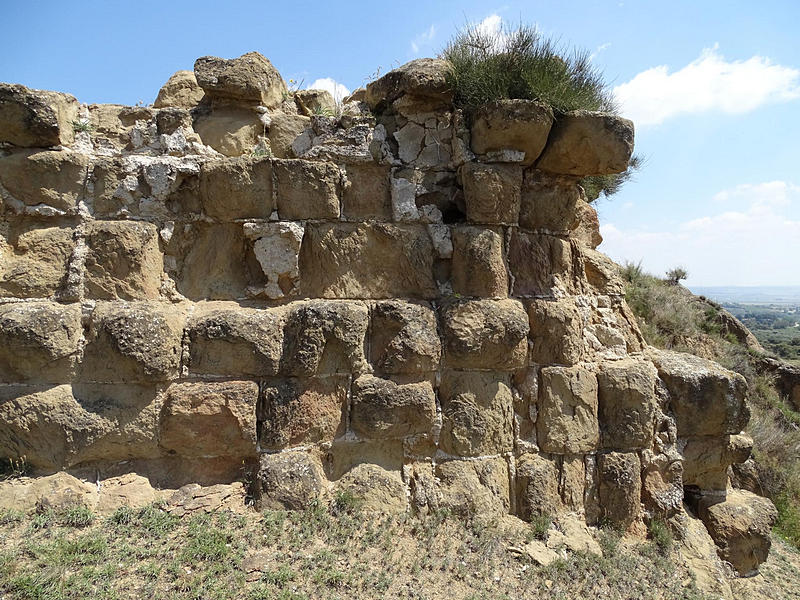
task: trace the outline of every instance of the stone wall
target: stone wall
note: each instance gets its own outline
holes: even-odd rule
[[[559,115],[537,101],[502,101],[468,114],[454,108],[445,62],[423,58],[391,72],[338,105],[323,91],[289,91],[274,66],[254,52],[233,60],[205,57],[167,82],[152,108],[80,104],[68,95],[0,84],[0,245],[0,456],[23,456],[40,472],[84,469],[102,476],[135,470],[159,485],[250,481],[257,506],[299,509],[347,489],[378,510],[448,510],[465,516],[512,513],[524,519],[575,511],[590,524],[607,523],[633,530],[655,517],[680,526],[686,489],[724,552],[730,532],[711,517],[726,506],[729,464],[746,460],[752,444],[741,432],[749,417],[744,378],[705,360],[646,347],[626,302],[615,264],[594,249],[600,241],[597,219],[579,184],[581,177],[623,172],[633,149],[633,124],[614,115],[581,111]],[[769,534],[748,533],[764,556]]]

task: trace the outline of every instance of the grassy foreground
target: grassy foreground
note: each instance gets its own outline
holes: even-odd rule
[[[677,566],[672,546],[653,542],[623,543],[615,532],[601,532],[602,556],[574,553],[543,568],[508,548],[521,547],[537,534],[531,526],[512,520],[468,524],[443,514],[416,517],[405,515],[370,517],[351,502],[297,512],[234,513],[224,512],[177,518],[155,505],[140,509],[122,509],[103,519],[82,508],[24,516],[11,511],[0,516],[0,598],[17,599],[110,598],[220,599],[225,598],[299,600],[317,598],[509,599],[514,598],[700,598],[685,570]]]

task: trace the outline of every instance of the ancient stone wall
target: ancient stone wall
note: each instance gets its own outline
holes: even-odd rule
[[[259,506],[299,509],[348,489],[379,510],[446,509],[463,515],[512,513],[524,519],[572,511],[592,525],[605,522],[635,530],[647,518],[668,519],[679,528],[686,489],[723,551],[736,556],[713,515],[727,505],[728,465],[748,459],[751,443],[741,432],[748,419],[745,379],[703,359],[647,348],[626,303],[615,264],[594,249],[600,241],[596,215],[579,184],[583,176],[623,172],[633,149],[633,123],[614,115],[581,111],[560,115],[536,101],[502,101],[468,114],[454,108],[445,63],[427,58],[398,68],[338,105],[323,91],[289,91],[270,62],[254,52],[234,60],[199,58],[193,72],[177,72],[160,92],[154,107],[84,106],[68,95],[0,84],[0,211],[0,456],[23,456],[40,472],[82,469],[102,477],[135,470],[160,486],[246,480]],[[770,540],[762,532],[749,537],[764,556]]]

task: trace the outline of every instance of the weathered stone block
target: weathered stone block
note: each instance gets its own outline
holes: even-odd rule
[[[222,221],[249,218],[267,218],[273,211],[272,170],[270,159],[255,159],[242,157],[207,162],[202,165],[200,172],[200,194],[204,212],[211,217]]]
[[[540,402],[537,423],[537,438],[542,449],[546,452],[562,454],[574,454],[590,452],[597,448],[599,440],[597,413],[598,403],[598,388],[595,374],[580,367],[545,367],[540,371]]]
[[[329,442],[345,433],[347,418],[347,406],[348,382],[346,378],[341,376],[320,378],[288,378],[263,382],[257,413],[259,428],[259,446],[264,449],[275,450],[321,442]]]
[[[441,357],[441,343],[437,331],[436,315],[429,305],[406,302],[395,300],[376,302],[371,311],[371,322],[369,330],[370,361],[377,372],[385,374],[418,373],[429,373],[438,369]]]
[[[258,383],[244,381],[177,383],[167,389],[159,424],[159,445],[166,450],[181,456],[194,458],[219,456],[234,457],[251,457],[256,455],[256,407],[259,391]]]
[[[67,266],[74,247],[73,237],[74,231],[70,226],[47,226],[42,222],[24,222],[0,224],[0,297],[51,297],[62,288],[67,274]]]
[[[516,460],[516,477],[515,482],[516,504],[518,516],[526,520],[530,520],[539,515],[547,515],[552,517],[559,513],[562,506],[559,494],[559,469],[554,459],[538,454],[524,454]]]
[[[452,231],[453,254],[452,261],[452,286],[455,293],[466,296],[489,297],[506,297],[508,293],[508,277],[503,254],[504,245],[502,232],[482,227],[454,227]]]
[[[86,156],[72,151],[34,151],[19,152],[0,158],[0,183],[5,190],[2,194],[4,207],[11,212],[49,216],[75,213],[78,201],[84,196],[88,170],[88,160]]]
[[[471,223],[486,224],[505,224],[514,225],[518,222],[521,198],[522,176],[522,167],[510,165],[489,165],[478,163],[466,163],[461,170],[467,219]]]
[[[530,360],[534,363],[546,365],[550,364],[573,365],[583,358],[583,335],[584,319],[575,303],[574,299],[563,298],[558,300],[547,300],[539,299],[531,300],[528,306],[531,334]]]
[[[581,191],[574,178],[556,176],[534,169],[527,169],[524,174],[521,196],[521,205],[519,219],[520,227],[530,230],[542,230],[556,232],[572,230],[578,225],[577,205],[581,198]]]
[[[716,363],[692,355],[675,352],[651,350],[648,355],[658,368],[659,376],[664,382],[670,394],[670,407],[675,414],[679,436],[684,437],[712,435],[739,434],[749,420],[750,412],[746,402],[747,383],[743,376],[724,369]]]
[[[80,379],[101,382],[139,382],[162,381],[179,377],[184,316],[170,306],[142,302],[130,303],[102,303],[98,304],[93,312],[89,326],[85,334],[86,338]]]
[[[202,88],[198,85],[194,72],[186,70],[179,70],[173,74],[161,88],[158,93],[157,97],[153,104],[153,108],[178,107],[188,109],[192,109],[202,100],[205,93]]]
[[[81,315],[80,304],[62,305],[48,302],[0,304],[0,381],[8,383],[23,381],[65,382],[71,378],[79,349],[81,331]]]
[[[392,219],[392,208],[390,178],[390,170],[387,166],[368,164],[351,164],[346,166],[346,182],[343,187],[342,208],[342,216],[348,220],[371,220],[387,221]]]
[[[436,416],[436,405],[434,391],[430,381],[397,382],[368,375],[361,375],[353,383],[350,426],[354,433],[360,437],[382,439],[399,438],[431,432]]]
[[[284,510],[304,510],[320,500],[326,482],[320,461],[315,455],[304,451],[293,451],[276,454],[262,454],[260,461],[260,465],[256,481],[256,505],[259,510],[271,509]]]
[[[583,245],[579,251],[583,267],[585,279],[591,287],[588,291],[598,294],[620,296],[625,294],[625,284],[620,275],[619,265],[603,254]]]
[[[639,457],[636,453],[622,453],[612,452],[599,455],[598,460],[599,494],[601,517],[601,521],[606,521],[624,530],[640,517],[641,477],[641,469]]]
[[[600,233],[600,225],[597,210],[590,204],[581,198],[577,203],[576,208],[577,222],[572,233],[572,238],[590,248],[594,249],[602,243],[603,239]]]
[[[683,479],[684,485],[695,486],[701,490],[712,490],[725,491],[728,486],[728,467],[732,464],[745,462],[750,456],[754,442],[748,435],[743,435],[698,437],[684,440],[679,446],[683,460]]]
[[[12,144],[21,147],[45,147],[71,144],[74,140],[74,131],[72,122],[77,120],[79,105],[77,100],[71,95],[56,92],[30,89],[22,85],[4,83],[0,85],[0,142]]]
[[[401,297],[434,298],[439,294],[434,275],[435,249],[425,226],[381,224],[310,224],[306,225],[306,232],[300,255],[301,286],[308,296],[335,298],[382,298]]]
[[[577,110],[560,117],[554,124],[546,147],[536,165],[538,169],[560,174],[582,176],[620,173],[626,169],[633,149],[634,139],[634,126],[630,120],[608,113]]]
[[[262,286],[249,286],[248,295],[265,296],[271,299],[281,298],[294,292],[300,275],[299,268],[299,256],[305,227],[299,222],[271,222],[245,223],[243,227],[245,235],[251,245],[250,251],[258,263],[266,283]]]
[[[543,234],[530,234],[514,229],[512,233],[508,251],[508,259],[509,269],[514,279],[513,296],[552,296],[556,290],[568,293],[574,291],[573,274],[573,254],[569,242],[560,238]]]
[[[479,108],[473,116],[471,134],[471,144],[473,152],[477,154],[488,154],[507,150],[524,152],[523,164],[530,165],[538,159],[544,149],[553,121],[553,110],[546,104],[532,100],[512,99],[490,103]]]
[[[683,462],[675,451],[656,454],[650,450],[646,450],[641,453],[642,471],[642,501],[646,510],[652,515],[658,518],[666,519],[683,511],[684,488],[683,477]]]
[[[268,134],[271,152],[274,157],[279,158],[292,158],[295,156],[293,145],[295,141],[309,126],[311,121],[309,117],[297,114],[286,114],[281,112],[271,113]]]
[[[278,374],[283,350],[283,331],[285,320],[285,309],[262,310],[242,308],[236,304],[211,304],[205,311],[192,317],[187,328],[189,344],[189,374],[194,375],[213,375],[229,377],[246,376],[265,376]]]
[[[213,102],[238,102],[248,105],[261,105],[271,108],[281,103],[287,91],[286,85],[280,74],[266,57],[257,52],[249,52],[237,58],[227,59],[210,56],[201,57],[194,62],[194,73],[198,84]]]
[[[286,374],[304,376],[343,373],[359,373],[365,370],[367,365],[364,347],[368,321],[368,310],[366,305],[360,302],[348,301],[326,301],[318,300],[292,304],[288,315],[284,332],[284,352],[281,364],[281,371]]]
[[[277,207],[281,220],[326,219],[338,219],[340,214],[339,193],[341,174],[336,164],[325,162],[314,162],[298,159],[273,160],[273,169],[275,174],[277,189]]]
[[[207,110],[199,115],[194,122],[194,129],[204,144],[226,156],[233,157],[241,156],[249,153],[256,145],[258,136],[263,133],[264,127],[257,113],[253,110],[243,108],[223,106],[215,106],[212,110]]]
[[[337,480],[359,465],[364,464],[376,465],[385,470],[400,475],[404,462],[404,449],[402,440],[354,440],[349,437],[339,438],[331,444],[325,457],[325,472],[330,480]]]
[[[387,73],[382,77],[366,86],[365,100],[372,110],[381,110],[407,95],[411,101],[419,105],[423,112],[439,109],[452,103],[453,93],[452,87],[448,81],[448,77],[452,70],[452,65],[447,61],[439,59],[425,58],[411,61]]]
[[[439,494],[438,508],[448,510],[458,515],[469,518],[477,516],[488,517],[507,514],[510,508],[510,491],[508,467],[504,459],[500,457],[466,461],[452,460],[436,464],[437,490]]]
[[[447,371],[443,375],[439,390],[443,421],[440,437],[440,446],[443,451],[453,456],[476,456],[506,452],[513,448],[513,399],[508,375],[480,372]]]
[[[395,514],[402,514],[407,510],[408,504],[406,487],[399,473],[386,470],[377,465],[364,463],[357,465],[341,477],[336,484],[336,490],[347,492],[360,500],[362,510],[372,513]]]
[[[163,257],[159,248],[158,234],[156,226],[150,223],[126,221],[95,221],[87,225],[86,238],[88,249],[85,264],[85,292],[90,299],[121,299],[126,300],[149,299],[158,299],[160,295],[161,278],[163,271]]]
[[[650,447],[653,438],[657,405],[655,390],[657,372],[654,366],[648,361],[626,359],[619,361],[609,361],[601,364],[597,374],[601,447],[609,449],[628,450]]]
[[[477,300],[473,301],[456,301],[444,305],[441,310],[440,318],[445,354],[445,365],[451,368],[511,370],[525,366],[527,355],[527,335],[529,330],[528,319],[522,304],[514,300]]]

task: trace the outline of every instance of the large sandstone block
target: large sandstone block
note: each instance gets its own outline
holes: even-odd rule
[[[277,209],[281,219],[288,220],[321,219],[338,219],[340,214],[339,193],[341,174],[336,164],[325,162],[315,162],[298,159],[274,160],[273,166],[277,188]]]
[[[583,264],[583,274],[590,287],[588,292],[592,294],[592,287],[595,294],[615,296],[622,296],[625,292],[625,284],[620,275],[619,265],[602,253],[582,245],[579,249],[580,260]]]
[[[317,300],[292,304],[288,315],[284,332],[283,357],[281,363],[281,371],[286,374],[304,376],[343,373],[359,373],[366,370],[367,364],[364,347],[369,318],[367,306],[363,302],[351,301],[330,301]]]
[[[21,147],[45,147],[71,144],[74,140],[73,122],[78,119],[79,103],[73,96],[57,92],[30,89],[24,86],[16,84],[0,83],[0,142],[7,143]]]
[[[127,221],[95,221],[87,225],[86,234],[87,253],[85,263],[85,292],[88,297],[94,299],[113,299],[132,300],[158,299],[160,295],[161,278],[163,271],[163,256],[159,248],[159,238],[156,226],[150,223]]]
[[[275,454],[265,454],[261,456],[259,469],[256,477],[255,488],[256,507],[260,510],[270,509],[275,510],[304,510],[319,501],[327,482],[319,458],[313,454],[302,450]]]
[[[546,104],[532,100],[516,99],[506,99],[484,105],[477,110],[472,118],[471,139],[471,148],[476,154],[493,156],[507,151],[524,153],[521,159],[522,164],[529,165],[538,159],[547,142],[554,117],[552,109]]]
[[[211,375],[227,377],[248,376],[265,376],[278,374],[283,350],[283,331],[285,320],[285,309],[271,309],[263,310],[242,308],[235,304],[220,304],[211,305],[191,318],[186,329],[189,345],[189,361],[188,368],[191,375]]]
[[[175,383],[167,389],[159,423],[159,443],[162,448],[180,456],[194,458],[219,456],[234,457],[251,457],[256,455],[256,406],[259,394],[259,384],[246,381]]]
[[[753,446],[753,440],[745,434],[726,436],[709,436],[685,439],[679,446],[683,460],[683,483],[687,486],[694,486],[703,491],[710,490],[725,491],[728,486],[728,469],[730,465],[743,463],[750,457]]]
[[[288,89],[280,74],[266,57],[257,52],[251,52],[234,59],[226,59],[210,56],[201,57],[194,62],[194,73],[198,84],[213,102],[237,102],[249,105],[260,105],[271,108],[281,103]]]
[[[184,317],[178,310],[158,304],[138,302],[134,303],[113,303],[101,302],[95,307],[85,334],[86,342],[81,369],[81,380],[102,382],[143,382],[161,381],[176,378],[180,375],[180,368]]]
[[[464,296],[487,297],[506,297],[508,293],[508,276],[504,256],[503,232],[481,227],[454,227],[452,231],[453,254],[452,261],[452,287],[454,292]]]
[[[527,169],[524,174],[521,195],[521,203],[519,219],[520,227],[530,230],[541,230],[555,232],[561,232],[571,230],[578,226],[578,204],[581,200],[581,190],[574,178],[553,175],[536,169]]]
[[[270,113],[270,122],[268,128],[269,146],[273,156],[277,158],[291,158],[295,157],[294,145],[296,140],[304,133],[309,126],[311,121],[309,117],[298,114],[288,114],[281,112]]]
[[[734,567],[740,575],[751,574],[767,559],[771,545],[771,529],[778,517],[778,512],[770,500],[743,490],[731,490],[724,501],[713,505],[700,511],[700,517],[717,545],[720,556]]]
[[[514,228],[508,250],[508,259],[509,269],[514,279],[513,296],[553,296],[557,290],[570,293],[575,289],[572,247],[569,242],[558,237],[542,234],[529,234]]]
[[[61,289],[66,279],[68,265],[74,246],[73,238],[74,229],[67,225],[54,224],[53,226],[36,221],[24,221],[0,224],[0,297],[52,297]]]
[[[348,382],[345,376],[333,376],[320,378],[291,378],[272,380],[263,383],[257,411],[260,449],[277,450],[295,446],[301,446],[321,442],[331,442],[345,433],[347,421]]]
[[[425,226],[375,223],[371,224],[342,224],[308,223],[300,257],[301,287],[309,297],[344,298],[389,298],[393,297],[434,298],[439,294],[434,275],[435,249]]]
[[[521,303],[516,300],[489,300],[457,301],[446,304],[441,308],[440,319],[445,355],[445,365],[451,368],[466,369],[483,369],[512,370],[525,366],[527,357],[527,336],[529,329],[528,318]]]
[[[497,454],[509,451],[513,448],[513,399],[508,375],[484,372],[446,371],[443,375],[439,390],[442,413],[442,428],[440,436],[440,448],[446,453],[456,456],[477,456],[489,454]]]
[[[596,374],[580,367],[545,367],[540,371],[540,402],[537,423],[537,437],[540,447],[546,452],[561,454],[577,454],[593,451],[598,447],[599,437],[597,413],[598,403],[598,391]]]
[[[48,302],[31,302],[0,305],[0,381],[8,383],[24,381],[65,382],[71,378],[79,350],[81,331],[81,313],[80,304],[64,305]]]
[[[371,514],[401,514],[407,511],[408,503],[406,487],[399,473],[386,470],[375,464],[364,463],[355,466],[341,477],[336,483],[336,490],[340,492],[346,492],[358,499],[363,510]]]
[[[376,372],[384,374],[427,373],[438,370],[441,358],[441,342],[437,332],[436,314],[428,304],[407,302],[396,300],[376,302],[372,307],[369,334],[370,361]]]
[[[531,362],[544,365],[550,364],[573,365],[582,359],[584,351],[583,336],[584,318],[572,298],[563,298],[558,300],[547,300],[539,299],[531,300],[528,306],[531,339],[530,356]]]
[[[649,447],[653,439],[657,406],[655,391],[657,372],[654,366],[648,361],[627,359],[619,361],[609,361],[601,364],[597,374],[601,447],[606,449],[629,450]]]
[[[9,212],[35,214],[49,216],[75,213],[78,201],[82,199],[85,193],[88,170],[88,160],[86,156],[73,151],[42,151],[34,150],[19,152],[0,158],[0,183],[4,189],[2,195],[4,208]]]
[[[641,470],[640,459],[636,453],[622,453],[612,452],[599,455],[598,460],[599,498],[600,502],[601,520],[609,523],[624,530],[640,517],[641,509]]]
[[[437,504],[439,509],[446,509],[457,515],[469,518],[477,516],[488,517],[508,514],[510,507],[510,491],[508,467],[504,459],[500,457],[466,461],[454,460],[438,463],[435,469],[437,491],[439,496]]]
[[[272,170],[270,160],[241,157],[207,162],[201,166],[199,188],[204,211],[210,217],[223,221],[250,218],[267,218],[273,212]]]
[[[399,476],[403,468],[405,457],[403,440],[358,440],[349,435],[336,439],[329,447],[324,457],[324,466],[327,477],[331,480],[337,480],[359,465],[364,464],[376,465],[383,469]]]
[[[263,286],[251,286],[246,289],[249,296],[265,296],[271,299],[277,299],[292,294],[299,282],[299,255],[305,228],[301,223],[279,221],[280,222],[252,222],[243,224],[244,234],[248,241],[248,258],[254,257],[258,263],[262,276],[266,281]],[[260,279],[254,269],[250,271],[251,281]]]
[[[664,382],[670,395],[670,408],[675,414],[679,437],[711,435],[739,434],[749,420],[750,412],[746,402],[747,383],[743,376],[725,369],[711,361],[683,353],[651,350],[648,355],[658,368],[659,376]]]
[[[516,468],[515,489],[517,514],[522,518],[529,521],[538,516],[548,516],[552,517],[559,513],[562,505],[559,493],[559,469],[554,459],[538,454],[529,454],[523,455],[516,460]]]
[[[204,93],[203,89],[198,85],[197,80],[193,71],[183,70],[179,70],[173,74],[161,88],[158,93],[157,97],[153,104],[154,108],[176,107],[188,109],[192,109],[203,99]]]
[[[481,224],[503,224],[514,225],[518,222],[520,207],[523,176],[521,167],[512,165],[467,163],[461,169],[467,220],[472,223]]]
[[[449,62],[441,59],[424,58],[411,61],[387,73],[382,77],[366,86],[365,100],[372,109],[381,111],[402,99],[408,104],[420,106],[420,112],[427,112],[445,107],[452,103],[453,91],[448,81],[452,66]]]
[[[392,210],[390,176],[390,168],[382,165],[366,164],[350,164],[345,166],[346,172],[346,181],[343,187],[341,215],[347,220],[369,220],[388,221],[392,219]]]
[[[670,451],[657,454],[650,450],[646,450],[640,453],[642,470],[642,501],[646,510],[652,515],[665,520],[683,511],[684,490],[683,471],[684,462],[676,451]]]
[[[546,147],[536,165],[538,169],[559,174],[580,176],[599,175],[619,173],[626,169],[633,150],[634,138],[634,126],[630,120],[608,113],[576,110],[559,117],[555,122]]]
[[[353,381],[350,427],[358,437],[382,439],[399,438],[431,432],[436,418],[436,404],[434,391],[430,381],[421,381],[397,382],[368,375],[362,375]]]
[[[200,136],[202,143],[212,148],[225,156],[236,157],[250,153],[258,141],[258,136],[263,134],[264,127],[256,111],[245,108],[226,106],[214,106],[211,110],[207,108],[198,115],[193,126],[196,133]]]

